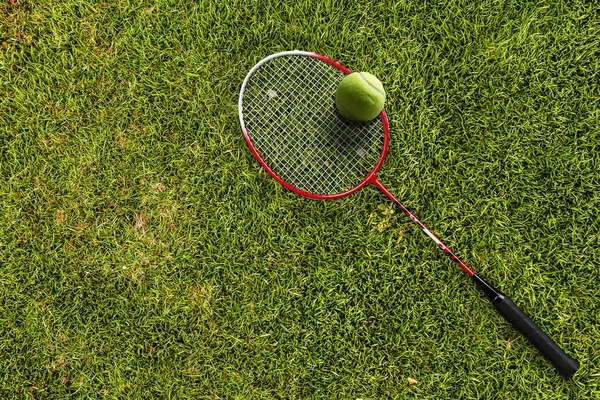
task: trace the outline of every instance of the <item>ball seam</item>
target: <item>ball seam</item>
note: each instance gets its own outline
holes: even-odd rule
[[[369,86],[381,95],[384,96],[385,96],[385,93],[380,90],[369,82],[359,73],[358,76]]]
[[[343,108],[344,112],[348,114],[351,118],[351,119],[356,120],[358,121],[359,119],[344,105],[340,99],[336,98],[337,105],[342,108]]]

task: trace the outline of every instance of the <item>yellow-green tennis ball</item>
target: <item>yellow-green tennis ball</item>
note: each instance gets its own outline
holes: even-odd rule
[[[345,117],[351,120],[358,121],[368,121],[373,119],[378,116],[383,109],[386,95],[382,83],[373,75],[366,72],[358,72],[349,74],[343,78],[338,87],[335,94],[337,107],[340,113]]]

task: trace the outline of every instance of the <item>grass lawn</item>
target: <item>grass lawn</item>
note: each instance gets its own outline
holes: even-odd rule
[[[471,1],[311,1],[237,0],[167,1],[3,0],[0,9],[0,399],[120,398],[289,399],[599,399],[600,393],[600,10],[594,2],[493,0]],[[347,198],[328,202],[308,200],[288,192],[258,166],[242,137],[236,109],[240,86],[248,70],[267,54],[292,49],[314,51],[335,59],[355,71],[368,71],[381,78],[388,94],[386,109],[391,127],[391,148],[378,177],[390,190],[471,267],[512,297],[559,345],[582,363],[572,381],[564,381],[535,349],[498,315],[464,273],[376,189],[369,187]]]

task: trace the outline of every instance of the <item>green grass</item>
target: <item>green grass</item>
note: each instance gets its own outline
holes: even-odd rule
[[[241,398],[600,399],[599,305],[600,253],[600,10],[590,2],[474,1],[407,2],[298,1],[289,6],[273,0],[148,2],[20,1],[0,4],[0,398],[83,398]],[[505,291],[583,366],[572,381],[564,381],[542,357],[495,312],[464,274],[376,190],[369,187],[346,199],[328,202],[309,201],[288,192],[261,170],[242,139],[237,113],[238,90],[247,71],[265,55],[294,48],[322,53],[357,71],[366,70],[381,78],[388,93],[387,109],[392,133],[391,147],[379,179],[473,268]]]

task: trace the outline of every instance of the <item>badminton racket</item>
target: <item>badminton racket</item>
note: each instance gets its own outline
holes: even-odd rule
[[[274,54],[261,60],[250,70],[242,84],[239,100],[239,116],[243,135],[252,153],[264,169],[280,184],[295,193],[312,199],[329,200],[349,195],[369,184],[373,185],[381,191],[443,251],[467,273],[499,312],[513,327],[524,335],[557,370],[565,378],[569,378],[579,369],[579,363],[568,355],[547,335],[508,297],[476,274],[413,214],[378,180],[377,174],[385,159],[389,143],[388,121],[384,110],[375,120],[362,123],[352,122],[341,116],[335,108],[335,92],[339,83],[350,70],[338,63],[322,55],[295,50]]]

